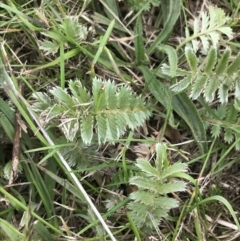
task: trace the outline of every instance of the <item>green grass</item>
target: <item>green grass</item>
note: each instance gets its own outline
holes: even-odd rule
[[[101,240],[163,240],[238,240],[240,227],[237,215],[239,211],[238,192],[239,141],[240,136],[239,109],[239,51],[238,36],[240,4],[236,0],[213,1],[214,5],[222,9],[230,19],[222,23],[225,17],[219,10],[218,26],[207,26],[204,32],[193,23],[193,17],[200,19],[199,14],[208,10],[201,2],[166,0],[93,1],[89,0],[67,1],[60,0],[46,1],[17,1],[7,0],[0,4],[0,30],[1,34],[0,79],[0,240]],[[18,162],[18,173],[13,183],[9,183],[14,155]],[[218,100],[226,93],[219,90],[222,82],[215,87],[220,78],[228,89],[226,104]],[[217,44],[215,50],[204,52],[206,42],[213,46],[210,34]],[[191,93],[197,84],[201,93],[198,98],[191,98]],[[209,77],[203,87],[198,78],[201,74]],[[21,136],[16,136],[16,129],[19,124],[21,128]],[[199,48],[193,53],[185,46]],[[185,28],[189,29],[189,36],[185,36]],[[16,122],[17,112],[22,117]],[[21,152],[18,156],[13,150]],[[220,27],[226,28],[221,32]]]

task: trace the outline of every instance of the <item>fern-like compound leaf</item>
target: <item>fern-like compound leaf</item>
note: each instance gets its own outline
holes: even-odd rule
[[[104,143],[108,140],[112,142],[116,141],[122,135],[126,132],[127,128],[133,129],[142,125],[147,118],[151,115],[151,112],[145,103],[144,98],[133,93],[129,87],[125,86],[118,88],[112,80],[104,81],[94,77],[92,87],[92,97],[79,80],[73,81],[69,81],[69,90],[64,90],[59,87],[54,88],[49,92],[53,95],[53,99],[50,99],[46,94],[42,93],[36,94],[32,97],[36,98],[36,102],[33,106],[35,111],[40,112],[41,121],[44,125],[47,124],[53,127],[58,126],[63,132],[68,141],[73,141],[77,134],[81,132],[81,137],[84,143],[88,145],[91,144],[94,131],[98,136],[98,140],[99,144]]]
[[[208,9],[208,13],[201,10],[201,14],[199,18],[195,18],[194,22],[193,23],[193,34],[191,37],[189,33],[190,32],[187,28],[186,33],[186,38],[185,42],[187,42],[187,40],[191,41],[192,45],[192,49],[196,52],[201,48],[201,50],[203,54],[207,54],[209,49],[210,43],[215,48],[216,48],[220,40],[222,34],[226,35],[228,38],[232,38],[233,34],[232,35],[232,30],[230,27],[226,26],[226,24],[229,18],[227,17],[225,13],[222,9],[211,6],[209,6]]]

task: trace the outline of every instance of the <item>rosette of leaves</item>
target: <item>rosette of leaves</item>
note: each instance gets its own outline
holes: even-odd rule
[[[172,91],[177,92],[186,91],[184,90],[190,89],[189,95],[193,100],[197,99],[202,93],[204,97],[206,102],[212,102],[218,97],[221,104],[228,103],[228,99],[229,93],[234,93],[235,99],[239,99],[240,97],[240,54],[233,56],[230,48],[226,48],[221,54],[214,48],[210,49],[207,56],[204,58],[197,57],[192,48],[186,46],[185,50],[185,54],[187,61],[188,66],[187,70],[185,69],[178,68],[176,72],[176,77],[182,79],[170,87]],[[163,73],[171,77],[170,69],[169,65],[163,64],[162,69]]]
[[[99,145],[100,144],[109,141],[113,143],[118,140],[120,136],[124,134],[128,127],[131,129],[141,126],[144,122],[151,114],[150,107],[146,104],[144,99],[142,96],[138,96],[127,86],[117,87],[111,80],[105,81],[94,77],[92,85],[92,94],[82,85],[80,81],[69,81],[69,88],[65,90],[59,87],[56,87],[50,90],[52,98],[47,94],[39,91],[32,96],[37,101],[32,105],[32,109],[40,114],[40,119],[42,124],[54,127],[58,126],[63,132],[67,140],[73,141],[76,136],[81,137],[83,142],[87,145],[91,144],[94,135],[96,132]]]
[[[193,49],[195,53],[200,49],[203,54],[207,54],[208,50],[209,50],[210,44],[215,48],[216,48],[221,38],[221,35],[226,35],[229,39],[233,37],[232,29],[226,25],[230,18],[226,16],[225,12],[221,8],[217,8],[212,6],[208,6],[208,12],[204,11],[201,11],[199,18],[195,18],[190,27],[185,29],[186,37],[182,44],[184,44],[190,41]],[[189,33],[194,32],[191,34]]]
[[[156,154],[155,165],[151,165],[149,161],[142,159],[138,159],[136,165],[141,171],[140,174],[130,178],[130,184],[137,186],[138,190],[130,193],[131,202],[127,205],[130,210],[130,214],[138,228],[145,227],[152,229],[157,227],[162,218],[167,217],[170,209],[178,207],[179,203],[176,199],[168,197],[167,195],[173,192],[185,191],[186,187],[186,183],[182,181],[176,179],[176,176],[187,171],[187,165],[183,163],[176,163],[172,165],[169,164],[169,160],[167,158],[166,146],[163,144],[156,144]]]

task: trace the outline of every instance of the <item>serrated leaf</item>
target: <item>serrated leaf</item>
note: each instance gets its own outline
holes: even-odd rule
[[[234,137],[233,132],[233,130],[229,128],[225,128],[224,139],[227,143],[231,143],[232,142]]]
[[[106,137],[106,133],[107,126],[106,122],[106,118],[105,114],[100,114],[96,116],[97,126],[98,136],[98,140],[99,144],[104,143],[105,143],[107,135]]]
[[[41,42],[40,43],[39,49],[43,50],[45,53],[45,55],[54,54],[56,54],[58,51],[60,46],[58,42],[57,44],[57,42],[53,40],[51,41],[46,40]]]
[[[210,48],[209,52],[207,56],[207,60],[205,65],[204,68],[204,72],[209,75],[210,74],[211,74],[214,67],[216,63],[217,59],[217,50],[214,48]]]
[[[196,80],[192,86],[192,87],[189,97],[190,95],[190,98],[194,99],[194,100],[198,98],[202,92],[204,88],[205,84],[208,79],[208,76],[203,75],[199,75],[196,79]]]
[[[150,176],[154,176],[155,177],[160,178],[160,174],[158,170],[153,167],[152,166],[149,162],[149,161],[144,160],[142,159],[138,159],[136,165],[137,167],[141,169],[141,171],[142,171],[150,175]]]
[[[135,177],[130,178],[129,182],[133,185],[135,185],[139,187],[140,188],[150,190],[154,192],[157,192],[159,183],[155,180],[148,179],[143,177],[137,176],[133,176]]]
[[[186,40],[191,41],[193,50],[194,50],[195,54],[199,49],[201,46],[201,52],[206,55],[210,45],[210,41],[213,47],[217,46],[220,40],[221,35],[224,34],[228,36],[230,39],[232,36],[232,31],[230,27],[226,26],[224,26],[228,20],[229,18],[227,17],[222,9],[211,6],[209,6],[207,14],[202,11],[199,19],[197,17],[194,21],[193,28],[193,35],[189,37],[189,34],[186,34],[186,39],[185,42],[187,42]],[[202,44],[198,44],[198,40],[201,40]],[[199,25],[201,25],[201,30],[199,30]],[[198,23],[200,18],[201,23],[202,24]]]
[[[82,118],[81,123],[81,137],[83,141],[86,145],[90,145],[92,140],[93,134],[93,118],[92,114],[88,114],[88,115]]]
[[[180,92],[186,89],[191,83],[191,76],[186,76],[188,77],[184,78],[180,81],[170,87],[171,90],[175,92]]]
[[[172,47],[168,45],[163,45],[163,44],[158,47],[159,50],[165,52],[168,56],[169,64],[170,68],[170,72],[169,73],[171,77],[175,77],[176,75],[176,74],[178,59],[176,50]]]
[[[117,128],[118,136],[122,136],[125,133],[126,129],[126,124],[124,114],[125,113],[119,112],[117,113],[116,114],[116,118],[117,124],[116,122]]]
[[[106,123],[107,129],[106,133],[107,139],[114,140],[116,140],[118,138],[117,125],[116,115],[111,113],[106,116]]]
[[[186,47],[185,50],[185,55],[187,59],[188,63],[188,64],[190,68],[193,73],[197,72],[198,60],[198,59],[194,53],[192,49],[193,48]]]
[[[62,28],[65,35],[69,36],[70,38],[78,40],[82,40],[86,38],[87,36],[87,28],[85,26],[81,26],[78,22],[78,18],[69,16],[63,20]]]
[[[106,108],[110,110],[112,110],[116,109],[117,98],[116,93],[116,88],[114,84],[114,82],[113,84],[110,80],[106,82],[105,87],[105,92],[106,104]]]
[[[187,172],[187,166],[188,168],[187,164],[183,163],[176,163],[172,165],[167,167],[168,168],[165,168],[161,174],[161,178],[164,179],[169,177],[170,176],[174,176],[174,174],[179,173]]]
[[[228,66],[227,71],[227,73],[228,75],[232,75],[237,72],[239,73],[238,70],[239,72],[240,64],[240,52],[234,59],[232,63]]]
[[[220,77],[219,79],[217,75],[216,77],[215,75],[211,77],[206,84],[204,90],[204,96],[207,102],[212,102],[214,100],[215,96],[215,94],[221,83]]]
[[[155,199],[155,206],[162,209],[169,210],[173,208],[177,208],[179,206],[179,202],[175,199],[173,198],[163,197],[159,197]]]
[[[130,103],[129,100],[131,97],[131,92],[130,88],[126,87],[120,87],[120,88],[117,93],[118,101],[117,105],[120,110],[124,110],[130,107]]]
[[[154,206],[155,204],[156,195],[153,193],[147,192],[142,190],[138,190],[136,191],[131,193],[129,197],[135,201],[133,202],[139,202],[145,204],[145,205]]]
[[[219,99],[222,104],[227,103],[228,101],[228,93],[229,89],[228,86],[227,86],[223,84],[222,84],[219,89],[218,94]]]
[[[218,138],[221,132],[221,127],[218,125],[213,125],[211,129],[211,131],[212,137],[216,138],[217,136]]]
[[[86,88],[82,86],[81,82],[78,80],[72,81],[74,80],[70,80],[69,83],[69,88],[72,94],[79,102],[79,103],[83,104],[81,103],[87,103],[91,101],[91,98],[89,93],[86,89]]]
[[[186,189],[186,184],[185,182],[177,181],[175,182],[164,183],[164,184],[160,186],[158,185],[156,189],[156,192],[161,194],[165,194],[174,192],[178,192],[185,191]],[[152,190],[154,189],[149,189]]]
[[[74,102],[69,94],[67,94],[66,90],[64,90],[60,87],[56,87],[52,89],[51,88],[50,92],[58,102],[68,106],[69,107],[71,107],[75,105],[75,102]]]
[[[79,127],[79,121],[75,118],[73,119],[66,119],[62,120],[62,124],[59,126],[63,132],[65,136],[67,139],[68,140],[72,142],[76,136],[77,131],[78,133]]]
[[[227,68],[229,59],[231,54],[231,51],[229,47],[228,49],[226,49],[220,59],[219,61],[218,59],[218,63],[216,67],[215,71],[217,75],[221,75],[221,74],[225,73]]]

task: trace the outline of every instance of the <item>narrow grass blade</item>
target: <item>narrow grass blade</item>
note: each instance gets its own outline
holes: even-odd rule
[[[173,96],[172,103],[174,111],[186,122],[191,130],[192,133],[197,144],[202,155],[206,153],[207,153],[207,149],[206,132],[202,121],[199,115],[195,106],[185,93],[180,93],[180,94]]]
[[[105,47],[110,36],[114,26],[115,22],[115,20],[112,20],[106,32],[101,41],[97,52],[93,60],[91,70],[92,72],[94,68],[94,66],[97,62],[102,52],[104,47]]]
[[[145,56],[145,49],[143,39],[143,33],[142,24],[141,15],[139,15],[136,23],[134,32],[135,36],[134,43],[136,59],[136,63],[137,65],[141,65],[143,63]]]
[[[162,0],[161,6],[162,5],[166,11],[169,9],[167,19],[162,30],[158,36],[152,44],[147,51],[148,56],[149,55],[154,52],[154,51],[158,45],[166,39],[173,29],[174,26],[180,14],[181,6],[181,0],[172,0],[166,1],[168,0]]]
[[[208,203],[209,202],[215,201],[220,202],[226,206],[230,213],[235,223],[238,228],[239,232],[240,230],[240,225],[237,217],[231,205],[225,198],[221,196],[216,195],[214,196],[213,196],[206,198],[203,200],[202,200],[196,204],[193,208],[193,209],[197,206],[203,205]]]

